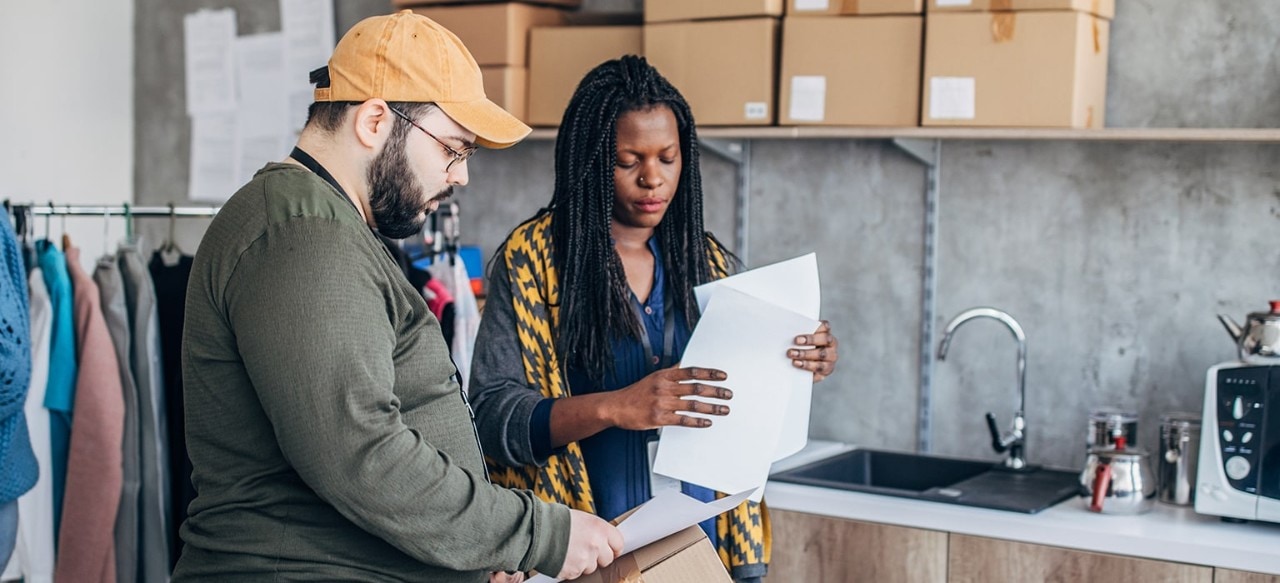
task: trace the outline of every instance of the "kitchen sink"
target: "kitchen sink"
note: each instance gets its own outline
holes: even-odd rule
[[[1034,467],[1028,470],[1014,471],[992,462],[930,455],[863,449],[857,449],[773,475],[771,480],[814,486],[1034,514],[1080,493],[1078,473]]]

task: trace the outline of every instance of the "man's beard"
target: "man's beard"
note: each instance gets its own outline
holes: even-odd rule
[[[404,239],[419,233],[424,225],[430,202],[444,199],[452,194],[452,187],[447,187],[429,200],[423,193],[423,187],[410,170],[405,148],[405,140],[392,138],[382,152],[375,157],[368,170],[369,202],[375,225],[381,234],[393,239]]]

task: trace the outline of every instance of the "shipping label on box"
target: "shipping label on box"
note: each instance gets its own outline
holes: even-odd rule
[[[565,16],[562,10],[516,3],[496,3],[471,5],[416,8],[414,12],[427,16],[455,34],[469,50],[480,66],[527,66],[528,35],[531,28],[539,26],[556,26],[564,24]]]
[[[924,6],[924,0],[788,0],[787,16],[864,15],[922,14]]]
[[[918,126],[923,25],[922,16],[876,16],[868,17],[789,18],[784,21],[779,110],[779,124],[784,125],[837,125]]]
[[[530,35],[530,80],[527,124],[538,126],[558,126],[573,94],[585,75],[603,62],[630,54],[637,55],[643,53],[643,34],[641,26],[574,26],[533,28]]]
[[[705,21],[652,24],[644,26],[644,50],[646,59],[685,96],[699,125],[772,125],[774,121],[778,30],[778,20],[773,18],[749,18],[720,21]]]
[[[925,45],[924,96],[921,112],[923,126],[1049,127],[1060,128],[1104,128],[1108,49],[1110,21],[1084,13],[1071,11],[1033,11],[1029,12],[975,12],[937,13],[929,15]]]

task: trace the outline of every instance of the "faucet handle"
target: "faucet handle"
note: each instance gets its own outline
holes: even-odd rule
[[[992,446],[996,453],[1003,453],[1008,450],[1008,445],[1002,438],[994,415],[989,411],[986,415],[986,420],[992,439]]]

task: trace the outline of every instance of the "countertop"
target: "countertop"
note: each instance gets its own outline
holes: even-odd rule
[[[1254,522],[1244,524],[1226,523],[1215,517],[1196,514],[1191,508],[1156,503],[1151,512],[1135,516],[1101,515],[1086,511],[1081,500],[1071,499],[1033,515],[769,481],[764,497],[771,508],[826,516],[1053,546],[1080,550],[1280,575],[1280,525]],[[773,472],[795,467],[852,449],[852,445],[812,440],[803,451],[774,465]]]

